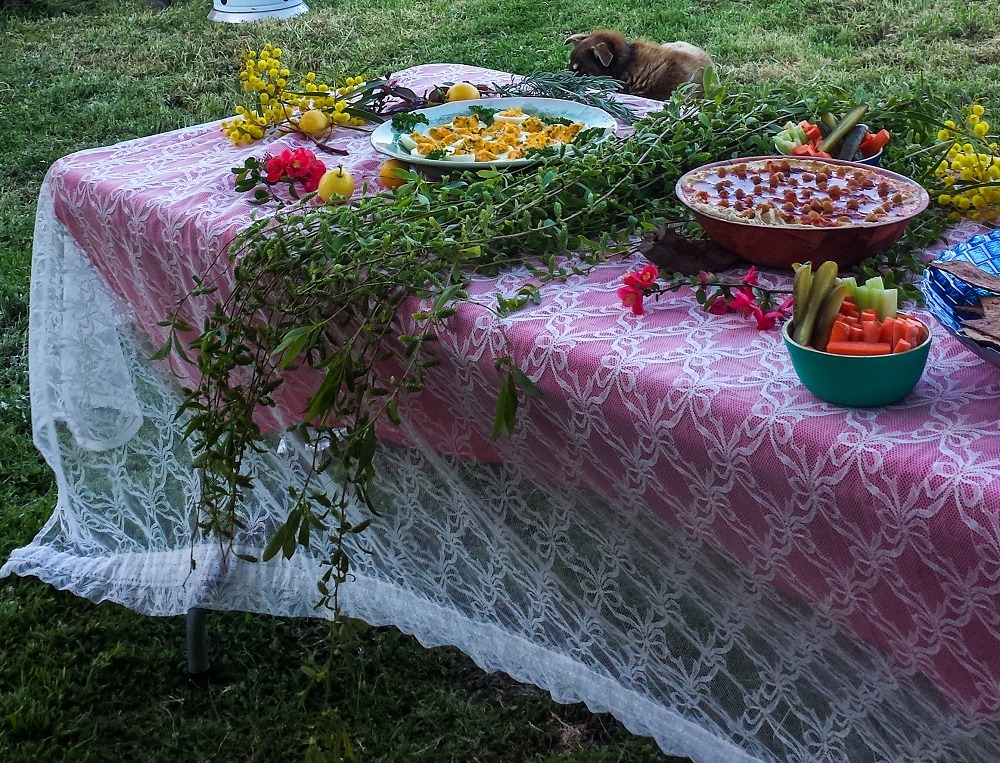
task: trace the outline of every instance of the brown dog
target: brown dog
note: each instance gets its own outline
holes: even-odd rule
[[[569,37],[565,42],[574,46],[570,55],[569,68],[576,73],[594,76],[609,76],[622,82],[626,93],[658,100],[666,100],[677,86],[691,81],[701,87],[704,68],[712,65],[712,60],[704,50],[684,42],[677,42],[660,45],[639,39],[629,44],[620,33],[610,30],[598,30],[591,34],[579,34]]]

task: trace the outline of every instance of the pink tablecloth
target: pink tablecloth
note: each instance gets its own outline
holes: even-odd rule
[[[630,263],[618,263],[546,290],[544,304],[514,315],[503,323],[519,365],[542,388],[544,403],[528,402],[528,414],[509,446],[533,455],[548,478],[614,496],[641,496],[689,534],[737,558],[747,571],[798,597],[929,678],[954,702],[969,712],[1000,716],[1000,371],[977,360],[942,331],[936,335],[926,373],[913,393],[900,404],[877,410],[845,410],[818,401],[798,383],[777,331],[761,333],[738,317],[705,315],[687,292],[668,296],[638,318],[622,310],[613,292]],[[50,170],[58,215],[137,323],[157,344],[165,338],[158,323],[192,286],[192,277],[221,266],[217,257],[257,210],[234,190],[230,169],[249,156],[301,144],[289,135],[248,148],[233,148],[213,124],[67,156]],[[495,391],[472,384],[475,378],[490,378],[499,334],[493,317],[474,302],[462,307],[441,343],[443,364],[432,372],[427,391],[406,401],[406,415],[435,448],[482,457],[491,453],[487,442]],[[398,75],[401,82],[419,90],[445,80],[507,81],[509,74],[458,66],[421,66]],[[365,134],[345,132],[336,143],[351,151],[343,163],[358,179],[375,184],[379,162]],[[474,282],[473,298],[485,304],[498,289],[514,291],[528,276],[522,271]],[[460,425],[446,413],[458,409],[475,412],[481,428]],[[194,314],[209,309],[207,298],[190,305]]]

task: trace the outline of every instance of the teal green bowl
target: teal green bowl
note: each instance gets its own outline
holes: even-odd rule
[[[928,330],[928,337],[922,344],[904,353],[865,357],[836,355],[801,346],[793,341],[789,335],[790,320],[784,324],[782,334],[794,368],[803,385],[818,398],[834,404],[849,407],[875,407],[887,405],[901,400],[915,387],[923,372],[929,353],[931,338],[929,325],[923,324]]]

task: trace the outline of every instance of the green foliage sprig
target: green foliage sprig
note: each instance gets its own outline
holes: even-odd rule
[[[834,109],[844,111],[859,95],[797,94],[779,85],[764,91],[731,93],[711,75],[706,77],[704,99],[680,91],[657,113],[638,121],[631,137],[613,138],[567,156],[545,157],[521,175],[489,170],[456,174],[435,183],[413,172],[394,193],[369,196],[340,207],[287,206],[247,229],[234,244],[234,286],[229,296],[217,303],[190,347],[199,372],[199,384],[186,392],[181,409],[201,473],[202,493],[198,528],[228,547],[244,524],[240,507],[254,479],[245,466],[248,451],[265,447],[256,412],[273,407],[285,374],[305,366],[321,379],[295,429],[312,455],[303,484],[292,492],[288,519],[268,543],[263,559],[292,556],[298,547],[309,548],[314,533],[325,533],[334,548],[318,586],[320,605],[332,611],[332,652],[351,640],[337,593],[351,572],[345,540],[364,531],[370,520],[351,521],[348,507],[371,505],[377,421],[400,422],[399,397],[423,389],[426,369],[436,365],[433,343],[467,293],[470,277],[524,264],[536,278],[512,297],[499,296],[493,310],[498,317],[538,301],[545,283],[586,272],[608,257],[627,250],[629,237],[673,219],[698,230],[672,192],[680,174],[713,160],[769,153],[772,136],[782,125]],[[899,93],[874,111],[894,134],[895,167],[912,170],[909,148],[926,144],[926,129],[910,116],[913,96]],[[492,437],[514,431],[519,394],[539,393],[508,353],[495,360],[501,380]],[[350,741],[338,715],[327,713],[313,738],[312,760],[352,758]],[[893,266],[935,236],[942,224],[932,212],[890,256]],[[406,334],[396,320],[399,307],[410,297],[422,298],[429,307],[413,315],[418,329]],[[184,304],[167,322],[172,334],[161,353],[183,353],[178,336],[194,330],[183,321]],[[313,668],[313,676],[329,676],[331,671]]]
[[[613,99],[613,95],[621,91],[622,83],[612,77],[600,76],[579,76],[567,70],[557,71],[542,71],[536,70],[517,82],[506,85],[493,84],[493,91],[498,95],[506,97],[524,96],[529,97],[543,97],[577,101],[584,104],[605,110],[621,121],[632,124],[636,119],[636,113],[624,104]]]

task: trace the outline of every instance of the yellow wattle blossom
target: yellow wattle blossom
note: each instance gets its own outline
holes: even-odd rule
[[[260,51],[246,51],[238,78],[242,91],[254,98],[248,108],[242,105],[236,107],[236,117],[221,123],[221,129],[234,145],[247,144],[263,137],[268,130],[281,125],[288,125],[295,130],[297,114],[313,109],[323,110],[335,125],[363,126],[364,120],[345,113],[351,102],[350,96],[364,86],[366,79],[362,76],[352,76],[331,87],[317,77],[317,73],[309,72],[299,80],[301,87],[297,90],[288,90],[292,71],[280,61],[284,51],[268,42]]]
[[[941,179],[941,187],[937,196],[937,202],[941,207],[950,207],[949,220],[958,221],[964,216],[971,220],[995,222],[1000,218],[1000,152],[995,141],[988,143],[989,154],[983,151],[983,141],[989,133],[990,125],[985,118],[986,110],[978,100],[962,109],[964,124],[958,125],[954,120],[945,120],[944,128],[937,132],[938,140],[944,143],[951,142],[945,157],[934,169],[934,175]],[[980,142],[979,151],[973,141]]]

